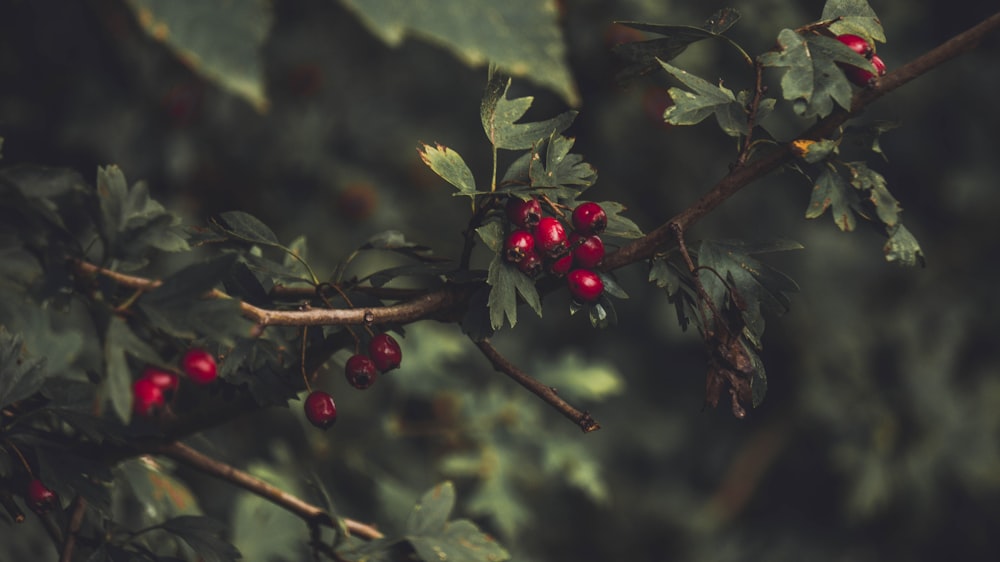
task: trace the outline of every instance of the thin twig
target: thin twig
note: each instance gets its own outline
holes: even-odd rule
[[[335,520],[322,509],[280,489],[246,472],[203,454],[179,442],[174,442],[163,445],[153,445],[148,448],[148,452],[166,456],[185,465],[245,489],[271,502],[301,518],[309,524],[318,524],[337,529]],[[351,534],[367,540],[382,538],[383,534],[372,526],[349,519],[343,519],[344,523]]]
[[[83,497],[78,495],[75,499],[71,510],[71,514],[66,531],[62,550],[60,558],[60,562],[71,562],[75,547],[77,537],[79,533],[87,506],[87,502]]]
[[[753,144],[752,138],[754,130],[757,124],[757,118],[762,98],[765,91],[763,84],[763,65],[759,59],[754,62],[755,78],[754,94],[752,100],[749,105],[747,115],[747,130],[741,151],[736,162],[737,167],[745,165],[751,155]]]
[[[588,412],[580,411],[559,397],[555,389],[543,384],[515,366],[494,347],[487,338],[474,343],[493,364],[495,369],[505,374],[549,404],[566,417],[575,422],[585,432],[591,432],[600,429],[600,425]]]

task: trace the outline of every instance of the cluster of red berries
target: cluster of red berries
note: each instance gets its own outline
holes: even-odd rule
[[[886,74],[886,65],[874,52],[872,45],[865,39],[857,35],[851,34],[842,34],[837,36],[838,40],[855,52],[869,60],[872,64],[877,72],[879,77]],[[865,69],[845,64],[840,64],[849,80],[859,86],[864,86],[868,85],[875,75]]]
[[[581,203],[572,211],[571,220],[573,230],[568,236],[565,227],[558,218],[543,216],[540,202],[535,198],[524,200],[512,196],[505,207],[506,215],[513,228],[506,237],[503,250],[505,259],[531,278],[545,271],[557,277],[565,276],[571,295],[578,301],[587,303],[596,301],[604,291],[604,283],[594,270],[604,258],[605,250],[600,234],[607,227],[607,214],[599,204],[592,202]]]
[[[349,384],[358,389],[365,389],[373,385],[379,373],[385,373],[399,367],[402,357],[400,346],[392,336],[386,333],[379,333],[371,338],[367,354],[356,353],[347,360],[345,367],[345,376]],[[320,390],[314,390],[307,396],[304,406],[306,416],[312,425],[324,429],[333,425],[337,417],[337,409],[331,394]]]
[[[133,383],[133,402],[135,412],[141,416],[148,417],[163,407],[167,398],[175,392],[179,386],[179,378],[175,373],[154,367],[147,367],[144,371],[142,377]],[[216,361],[213,355],[204,350],[195,348],[188,351],[182,359],[181,365],[182,369],[193,382],[199,385],[205,385],[215,380],[217,376],[217,368]]]

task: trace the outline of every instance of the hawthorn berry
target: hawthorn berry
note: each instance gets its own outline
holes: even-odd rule
[[[575,231],[581,234],[598,234],[606,228],[607,224],[607,215],[605,211],[598,203],[592,202],[584,202],[579,205],[573,210],[572,217],[572,223]]]
[[[201,349],[195,348],[188,351],[184,356],[182,360],[182,368],[193,382],[203,385],[212,382],[217,376],[217,367],[215,359],[211,354]]]
[[[844,71],[850,81],[859,86],[867,86],[877,75],[865,69],[853,66],[844,65]],[[871,57],[871,63],[874,66],[878,76],[883,76],[886,72],[886,64],[876,55]]]
[[[517,264],[518,269],[527,276],[534,277],[541,273],[544,264],[542,258],[534,251],[529,254]]]
[[[871,46],[867,40],[857,35],[851,34],[841,34],[836,37],[836,39],[858,54],[869,59],[872,55],[873,51]]]
[[[542,217],[542,210],[540,202],[534,197],[528,200],[523,200],[517,197],[509,197],[505,210],[508,220],[519,227],[529,229],[533,228],[538,224]]]
[[[150,381],[163,392],[164,395],[175,392],[179,386],[179,378],[176,374],[153,367],[147,367],[143,373],[142,378]]]
[[[155,383],[152,379],[146,378],[141,378],[133,383],[133,404],[135,412],[141,416],[146,417],[150,416],[158,409],[163,406],[165,401],[162,388]]]
[[[534,253],[535,243],[535,239],[528,231],[519,229],[511,232],[506,238],[504,255],[507,260],[512,263],[520,263],[525,257]]]
[[[369,355],[376,368],[383,374],[400,366],[402,356],[400,346],[392,336],[386,333],[381,333],[374,336],[369,343]]]
[[[605,253],[605,249],[602,239],[596,235],[582,236],[574,232],[570,237],[570,246],[572,250],[573,261],[577,267],[584,268],[594,268],[602,261]]]
[[[304,404],[305,415],[311,424],[321,429],[326,429],[333,425],[337,418],[337,409],[334,400],[330,394],[322,391],[312,391],[307,397]]]
[[[594,272],[588,269],[575,269],[568,274],[567,281],[570,292],[574,299],[584,302],[592,302],[597,300],[603,292],[604,288],[603,280]]]
[[[535,229],[535,245],[539,252],[545,257],[556,259],[566,254],[568,250],[567,245],[567,236],[564,227],[560,221],[551,217],[543,217],[539,222]]]
[[[345,375],[349,383],[354,387],[358,389],[365,389],[371,386],[375,381],[377,377],[377,369],[373,360],[368,356],[361,354],[355,354],[348,359],[345,365]]]
[[[58,502],[55,493],[51,490],[39,479],[34,478],[29,481],[27,488],[27,499],[30,506],[36,513],[42,513],[46,512],[50,509]]]
[[[554,275],[560,277],[566,275],[572,267],[573,263],[573,254],[568,254],[553,261],[549,267],[549,272]]]

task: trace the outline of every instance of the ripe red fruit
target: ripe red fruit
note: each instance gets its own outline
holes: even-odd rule
[[[517,264],[518,269],[527,276],[534,277],[541,273],[544,264],[542,258],[534,251],[529,254]]]
[[[549,267],[549,272],[554,275],[560,277],[566,275],[572,267],[573,263],[573,254],[568,254],[558,259],[553,261]]]
[[[567,281],[570,292],[574,299],[584,302],[592,302],[597,300],[603,292],[604,288],[603,280],[594,272],[588,269],[577,269],[570,272],[567,277]]]
[[[512,195],[508,200],[505,211],[508,219],[512,223],[522,228],[530,229],[536,226],[542,217],[542,210],[540,202],[534,197],[526,201]]]
[[[304,408],[306,416],[310,423],[315,426],[322,429],[326,429],[333,425],[337,418],[337,408],[331,395],[322,391],[312,391],[307,397],[304,404]]]
[[[179,378],[176,374],[153,367],[147,367],[143,373],[142,379],[149,380],[165,394],[172,393],[176,391],[179,386]]]
[[[836,39],[858,54],[867,58],[872,57],[872,48],[866,39],[854,34],[844,34],[836,36]]]
[[[28,482],[27,491],[27,499],[30,506],[36,513],[42,513],[47,511],[57,503],[57,499],[54,493],[37,478],[34,478]]]
[[[575,265],[581,268],[594,268],[602,261],[605,254],[605,249],[602,239],[596,235],[584,236],[574,233],[570,238],[570,245],[573,249],[572,254]]]
[[[543,217],[539,222],[535,230],[535,244],[538,251],[544,256],[552,259],[556,259],[566,254],[567,250],[567,236],[564,227],[560,221],[551,217]]]
[[[604,230],[607,225],[607,215],[603,208],[598,204],[593,202],[584,202],[577,206],[572,213],[572,222],[574,229],[581,234],[598,234]]]
[[[133,404],[135,412],[141,416],[147,417],[151,415],[164,404],[164,399],[163,390],[154,382],[150,379],[146,378],[141,378],[133,383]]]
[[[214,358],[211,354],[204,350],[195,348],[188,351],[182,359],[182,367],[184,371],[195,383],[204,385],[212,382],[217,376],[217,366]]]
[[[381,333],[374,336],[369,343],[369,355],[376,368],[382,373],[395,369],[400,365],[402,356],[400,346],[392,336],[386,333]]]
[[[345,375],[349,383],[354,387],[358,389],[365,389],[371,386],[375,381],[377,377],[377,371],[376,366],[370,357],[360,354],[355,354],[348,359],[345,366]]]
[[[859,86],[866,86],[874,79],[876,75],[865,69],[847,65],[843,66],[846,75],[851,82]],[[875,68],[879,77],[886,73],[886,66],[882,60],[876,55],[871,57],[871,63]]]
[[[535,243],[535,239],[528,231],[519,229],[511,232],[507,237],[505,241],[505,251],[504,256],[506,260],[512,263],[520,263],[525,257],[534,253]]]

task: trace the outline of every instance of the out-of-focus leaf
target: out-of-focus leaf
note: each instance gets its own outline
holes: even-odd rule
[[[819,217],[830,207],[833,220],[842,231],[852,231],[856,225],[855,210],[859,202],[858,192],[850,186],[846,180],[830,166],[824,166],[823,170],[816,181],[805,216],[810,219]]]
[[[838,35],[848,33],[858,35],[869,40],[874,40],[885,43],[886,39],[879,19],[866,0],[828,0],[825,5],[821,16],[821,20],[836,20],[829,27],[830,31]]]
[[[554,440],[544,450],[542,461],[542,467],[545,472],[565,479],[566,482],[584,492],[592,501],[602,504],[607,503],[609,499],[609,491],[601,473],[600,463],[585,445],[579,441],[559,440]]]
[[[473,196],[476,191],[475,179],[471,171],[459,153],[447,147],[440,144],[432,146],[423,143],[418,150],[420,157],[424,163],[443,179],[458,189],[457,195]]]
[[[231,211],[220,214],[213,222],[216,227],[228,236],[234,239],[255,244],[262,244],[268,246],[280,246],[280,242],[272,230],[260,220],[248,213],[240,211]]]
[[[165,304],[177,300],[185,300],[196,299],[212,289],[224,279],[229,273],[236,261],[238,255],[231,253],[227,253],[188,266],[165,278],[160,286],[144,295],[142,299],[149,303]]]
[[[557,20],[557,10],[551,0],[507,0],[503,2],[484,0],[342,0],[377,35],[390,45],[399,45],[407,34],[411,34],[444,45],[468,65],[479,66],[491,61],[511,75],[525,77],[553,90],[572,106],[579,105],[579,96],[566,61],[566,50]]]
[[[532,515],[523,502],[518,500],[519,496],[509,485],[510,480],[501,476],[506,469],[502,467],[493,467],[496,472],[491,478],[485,479],[467,500],[466,507],[470,513],[492,516],[502,537],[515,537],[522,528],[530,522]]]
[[[129,0],[128,4],[135,13],[142,28],[156,40],[164,43],[190,68],[245,99],[260,113],[268,110],[269,102],[265,91],[262,50],[273,20],[271,3],[265,0],[253,0],[238,2],[178,2],[171,0]]]
[[[517,123],[525,114],[530,107],[534,98],[530,96],[512,99],[506,97],[511,84],[511,79],[505,79],[495,72],[489,81],[481,105],[481,121],[485,132],[493,146],[499,149],[518,150],[530,149],[538,142],[555,134],[561,133],[572,124],[577,114],[575,111],[567,111],[553,118],[541,122]]]
[[[134,528],[148,527],[157,524],[165,519],[179,515],[196,515],[200,513],[196,498],[188,487],[176,478],[157,461],[146,456],[122,462],[116,469],[117,474],[114,493],[118,500],[119,509],[132,508],[120,513],[124,520],[127,515],[129,524]]]
[[[919,265],[923,268],[926,264],[925,257],[921,248],[915,237],[901,224],[897,224],[888,229],[889,237],[883,249],[885,254],[886,261],[891,262],[910,267]]]
[[[431,248],[409,241],[402,232],[394,230],[389,230],[377,234],[371,237],[366,243],[359,247],[359,250],[368,250],[375,249],[395,252],[412,258],[427,261],[445,261],[445,258],[438,258],[434,256]]]
[[[558,389],[560,395],[571,401],[582,400],[600,401],[625,392],[625,379],[613,364],[598,359],[586,359],[577,353],[566,353],[554,361],[541,363],[533,371],[538,373],[540,379],[549,385]]]
[[[45,372],[42,368],[44,362],[44,358],[27,358],[23,356],[22,341],[18,335],[13,335],[7,332],[6,328],[0,326],[0,384],[0,408],[21,400],[33,394],[41,388],[45,381]]]
[[[39,465],[39,477],[64,501],[68,501],[78,494],[87,500],[89,507],[110,518],[111,512],[111,499],[110,490],[113,474],[105,462],[83,456],[61,446],[43,442],[34,449]]]
[[[115,315],[110,322],[105,336],[104,351],[106,370],[106,376],[102,383],[102,392],[110,402],[115,413],[122,422],[127,425],[131,421],[133,400],[131,388],[132,379],[125,356],[126,346],[125,340],[130,338],[125,334],[131,332],[123,319]]]
[[[434,537],[411,537],[407,539],[422,561],[436,561],[443,560],[461,562],[500,562],[511,559],[509,553],[492,538],[481,531],[471,521],[460,519],[447,524],[444,532]]]
[[[160,528],[175,535],[185,541],[198,555],[203,562],[234,562],[242,558],[240,551],[234,546],[222,538],[226,532],[226,527],[218,521],[209,517],[184,515],[169,519],[161,524]]]
[[[455,503],[455,493],[453,483],[446,481],[436,486],[424,494],[417,505],[412,510],[406,522],[405,529],[405,534],[419,536],[440,534],[444,529]]]
[[[288,511],[252,493],[244,492],[239,495],[233,508],[232,529],[232,541],[247,560],[264,560],[289,559],[290,554],[298,551],[299,547],[306,538],[307,532],[300,519]],[[249,472],[284,491],[294,495],[300,495],[300,487],[295,479],[287,476],[264,463],[256,463],[247,468]]]

